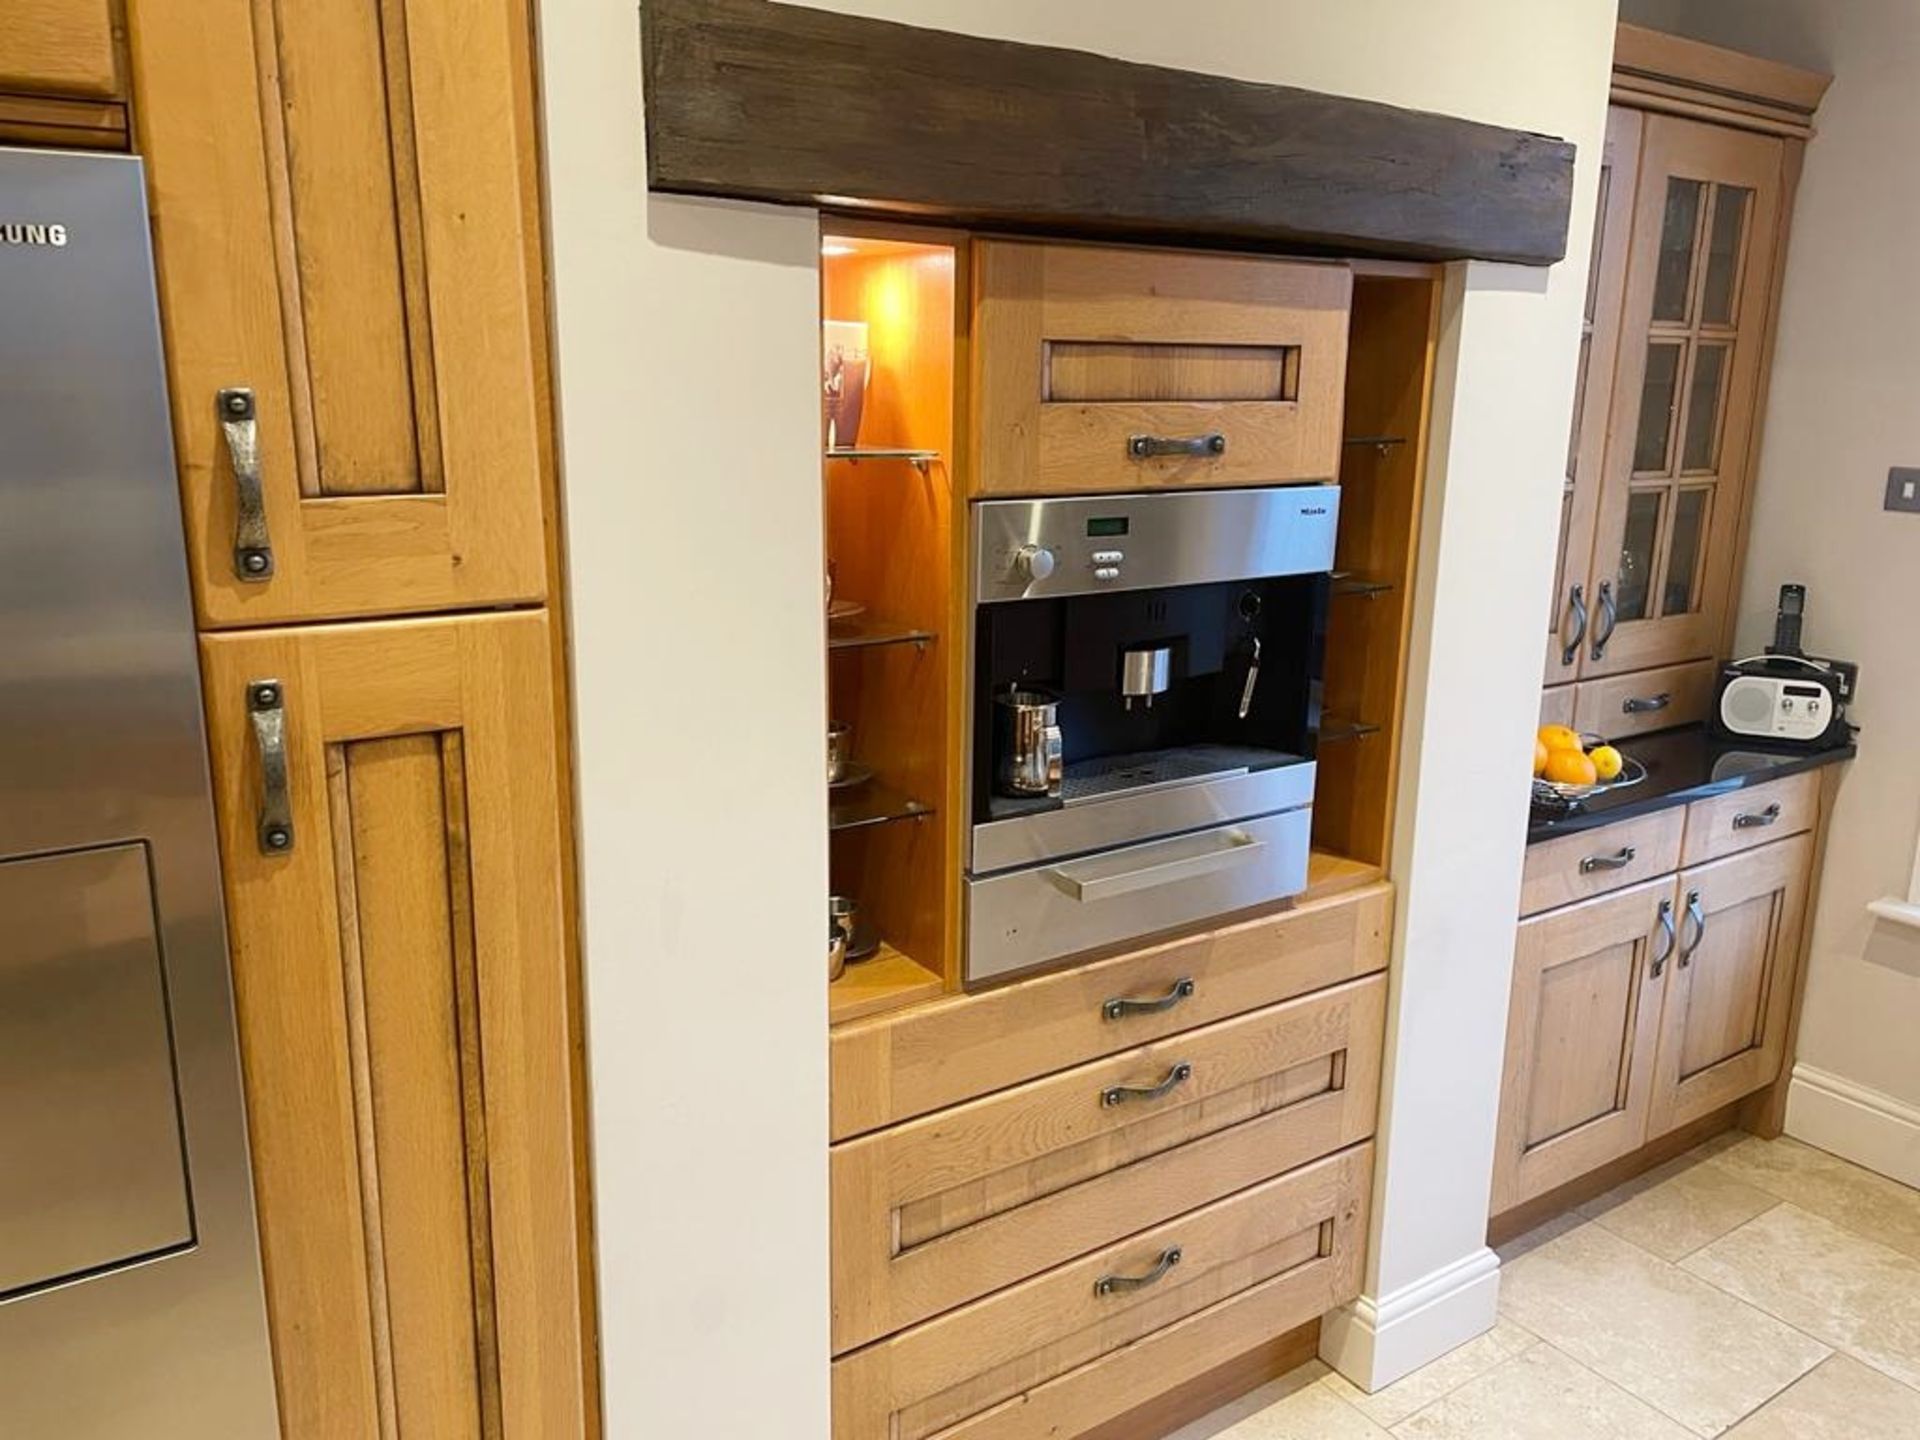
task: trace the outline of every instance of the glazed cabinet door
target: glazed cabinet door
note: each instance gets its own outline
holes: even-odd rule
[[[1548,686],[1576,679],[1592,619],[1592,584],[1588,573],[1598,512],[1608,421],[1608,400],[1617,357],[1643,116],[1637,111],[1616,107],[1610,110],[1603,152],[1582,328],[1566,474],[1563,481],[1558,548],[1550,613],[1545,679]]]
[[[1592,618],[1581,672],[1589,677],[1707,658],[1718,651],[1730,612],[1743,502],[1751,466],[1786,160],[1785,143],[1777,138],[1661,115],[1644,118],[1619,360],[1613,389],[1593,565]]]
[[[199,612],[205,627],[489,607],[544,598],[545,362],[528,0],[128,0],[134,94],[150,182],[176,437]]]
[[[974,248],[976,493],[992,495],[1122,491],[1152,487],[1252,485],[1337,478],[1352,278],[1345,266],[1250,257],[986,240]]]
[[[582,1434],[582,1369],[558,813],[547,619],[539,613],[233,633],[201,642],[268,1308],[285,1440],[418,1435],[473,1440]]]
[[[1810,885],[1813,838],[1803,835],[1683,872],[1680,877],[1680,939],[1662,1023],[1652,1105],[1651,1134],[1672,1130],[1773,1082],[1783,1062],[1792,991],[1791,979]]]
[[[1673,879],[1669,876],[1520,923],[1516,945],[1491,1210],[1497,1214],[1566,1182],[1644,1143],[1654,1075],[1654,1053],[1667,970],[1677,943]]]

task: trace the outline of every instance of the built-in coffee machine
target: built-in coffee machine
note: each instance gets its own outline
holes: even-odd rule
[[[1303,486],[984,502],[973,505],[975,629],[966,977],[972,983],[1297,893],[1306,885],[1325,619],[1338,517],[1338,486]]]

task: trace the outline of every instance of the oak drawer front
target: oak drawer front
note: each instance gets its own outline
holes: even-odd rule
[[[1584,734],[1595,734],[1616,741],[1637,735],[1703,721],[1709,713],[1718,670],[1717,662],[1708,660],[1581,682],[1577,688],[1573,726]]]
[[[1029,1440],[1036,1436],[1074,1436],[1126,1411],[1266,1338],[1325,1313],[1358,1293],[1364,1252],[1373,1147],[1364,1144],[1231,1195],[833,1362],[835,1440]]]
[[[830,1039],[832,1135],[844,1139],[1089,1060],[1386,968],[1391,933],[1393,889],[1379,883],[1215,930],[836,1029]]]
[[[1377,975],[1140,1048],[836,1147],[830,1156],[834,1353],[838,1354],[966,1302],[1371,1135],[1376,1123],[1386,979]]]
[[[1244,485],[1337,477],[1352,276],[1344,266],[1244,257],[985,240],[975,247],[978,463],[975,468],[977,493],[1100,493],[1142,488]]]
[[[1525,860],[1520,909],[1523,918],[1672,872],[1679,866],[1686,820],[1685,807],[1676,807],[1528,847]]]
[[[1819,776],[1812,771],[1690,804],[1681,864],[1693,866],[1812,829],[1818,818]]]
[[[0,92],[110,98],[121,93],[112,33],[112,13],[108,0],[7,0],[0,8]]]

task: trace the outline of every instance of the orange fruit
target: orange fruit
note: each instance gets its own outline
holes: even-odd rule
[[[1569,727],[1558,725],[1542,725],[1537,732],[1537,740],[1550,751],[1569,750],[1580,751],[1584,749],[1577,733]]]
[[[1609,782],[1617,778],[1623,769],[1624,759],[1620,752],[1612,746],[1603,744],[1595,747],[1588,755],[1596,770],[1598,779],[1603,782]]]
[[[1543,741],[1536,739],[1535,746],[1533,772],[1535,778],[1543,775],[1548,765],[1551,752]]]
[[[1551,749],[1543,777],[1555,783],[1586,785],[1597,783],[1597,770],[1594,762],[1577,748],[1569,749]]]

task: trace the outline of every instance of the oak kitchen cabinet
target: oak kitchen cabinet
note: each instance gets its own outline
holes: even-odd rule
[[[1772,1084],[1782,1071],[1820,816],[1817,775],[1805,773],[1685,806],[1684,841],[1674,808],[1535,845],[1528,857],[1522,904],[1539,912],[1521,921],[1517,934],[1491,1210],[1498,1216]]]
[[[279,0],[128,0],[129,42],[139,147],[147,161],[185,512],[200,621],[219,627],[539,602],[547,592],[545,353],[533,73],[527,0],[402,0],[385,5]]]
[[[298,1440],[399,1433],[454,1437],[581,1435],[584,1428],[559,804],[548,619],[540,613],[222,633],[202,638],[202,657],[258,1212],[283,1435]]]
[[[0,9],[0,144],[120,150],[127,149],[126,68],[116,29],[114,0],[8,0]]]
[[[1808,123],[1825,79],[1622,26],[1599,196],[1548,630],[1543,715],[1615,738],[1705,718],[1715,665],[1729,647],[1791,207]]]

